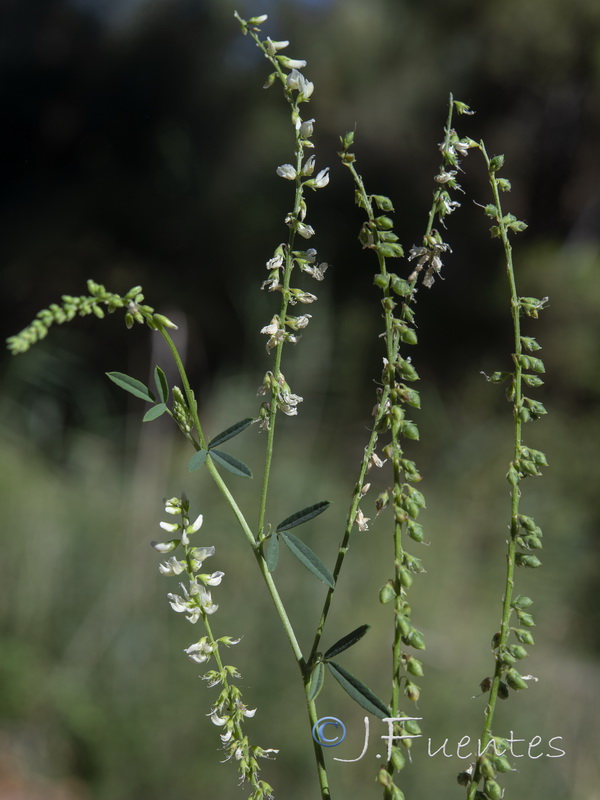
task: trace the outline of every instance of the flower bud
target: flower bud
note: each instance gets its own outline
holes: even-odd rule
[[[154,314],[152,319],[156,322],[162,327],[177,330],[178,326],[165,316],[161,314]]]

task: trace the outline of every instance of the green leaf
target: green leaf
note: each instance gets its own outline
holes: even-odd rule
[[[209,449],[218,445],[232,438],[240,433],[252,424],[254,420],[251,418],[248,418],[236,423],[220,433],[211,440],[208,444]]]
[[[370,626],[366,624],[357,628],[339,640],[326,651],[323,658],[328,659],[337,655],[357,643],[367,632]]]
[[[233,474],[243,477],[252,478],[252,472],[245,464],[233,456],[220,450],[210,449],[209,452],[211,457],[219,464]]]
[[[208,450],[201,449],[195,453],[190,459],[188,463],[188,471],[190,472],[194,471],[198,469],[204,464]]]
[[[294,556],[312,573],[331,588],[334,588],[334,582],[333,577],[329,571],[312,550],[303,542],[292,534],[286,532],[282,532],[281,537]]]
[[[119,372],[107,372],[106,374],[116,385],[135,396],[153,404],[156,400],[152,392],[141,382],[129,376]]]
[[[289,530],[308,521],[320,514],[327,509],[330,504],[330,501],[322,501],[293,514],[285,519],[278,525],[276,530],[279,532]]]
[[[276,568],[279,556],[279,540],[277,534],[273,533],[270,537],[266,546],[265,559],[269,572],[273,572]]]
[[[163,402],[154,406],[146,412],[143,418],[143,422],[151,421],[159,417],[167,411],[167,407]]]
[[[328,661],[327,665],[333,675],[340,685],[348,694],[353,699],[366,710],[378,717],[382,719],[390,716],[390,710],[374,693],[354,676],[335,662]]]
[[[312,671],[308,691],[308,701],[315,701],[322,688],[324,681],[324,666],[323,662],[318,662]]]
[[[159,396],[163,403],[167,403],[169,396],[169,388],[166,376],[163,370],[158,366],[156,366],[154,372],[154,378],[158,393]]]

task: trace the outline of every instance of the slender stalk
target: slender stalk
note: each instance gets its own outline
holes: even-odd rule
[[[494,218],[497,224],[496,234],[500,237],[504,253],[505,267],[509,290],[514,343],[512,393],[514,422],[513,437],[513,465],[518,463],[522,452],[522,422],[519,410],[522,405],[522,392],[523,372],[521,359],[523,354],[520,317],[520,304],[517,292],[507,220],[502,211],[496,169],[488,155],[482,141],[479,146],[486,162],[495,208]],[[514,578],[517,550],[517,537],[519,530],[519,506],[521,494],[519,480],[512,480],[511,484],[510,503],[510,536],[508,542],[506,560],[506,568],[500,630],[495,638],[496,662],[485,713],[484,725],[481,738],[481,748],[484,753],[492,737],[493,722],[498,698],[506,665],[501,656],[505,650],[511,630],[510,625],[514,587]],[[481,763],[481,757],[476,764],[473,779],[468,785],[467,800],[472,800],[476,797],[481,776],[479,767]]]

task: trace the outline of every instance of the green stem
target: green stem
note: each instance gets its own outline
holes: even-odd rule
[[[489,179],[497,212],[496,217],[505,256],[505,266],[509,287],[514,339],[514,397],[513,401],[514,419],[514,450],[513,461],[516,462],[519,457],[522,444],[522,423],[518,413],[521,406],[522,390],[522,368],[521,363],[522,347],[520,329],[520,312],[512,256],[512,249],[502,211],[498,186],[495,174],[490,168],[490,160],[482,141],[480,147],[488,168]],[[511,487],[511,522],[507,553],[507,561],[500,632],[496,643],[499,653],[504,651],[510,632],[510,621],[517,547],[516,538],[519,529],[518,518],[521,491],[518,484]],[[497,657],[485,718],[481,741],[481,749],[485,750],[492,737],[493,722],[503,669],[502,660]],[[477,791],[478,781],[474,780],[468,785],[467,800],[473,800]]]

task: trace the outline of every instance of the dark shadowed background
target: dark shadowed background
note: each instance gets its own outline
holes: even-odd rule
[[[289,56],[309,60],[305,73],[316,85],[307,116],[314,116],[317,168],[331,166],[331,184],[307,200],[319,256],[332,265],[323,284],[302,284],[320,297],[301,343],[288,353],[284,373],[304,401],[298,419],[283,419],[270,522],[325,497],[335,502],[305,535],[325,561],[332,564],[365,437],[381,362],[378,290],[372,287],[374,260],[356,241],[361,221],[349,175],[336,158],[340,135],[356,126],[357,163],[369,190],[394,199],[396,230],[406,249],[420,242],[426,223],[450,91],[478,113],[455,120],[460,134],[484,139],[491,153],[504,153],[513,189],[504,206],[530,225],[514,244],[520,294],[551,298],[548,309],[524,331],[541,341],[548,376],[539,397],[551,414],[525,431],[527,443],[546,452],[551,465],[543,480],[525,482],[523,507],[545,530],[542,570],[518,573],[518,590],[536,600],[536,642],[524,667],[540,681],[500,706],[495,733],[529,739],[563,737],[564,758],[522,759],[505,782],[508,798],[599,800],[597,689],[600,677],[598,503],[600,288],[600,6],[596,0],[455,0],[265,0],[260,6],[216,0],[0,0],[0,301],[4,336],[15,333],[61,294],[82,294],[89,276],[120,293],[141,283],[149,303],[174,320],[209,434],[258,411],[256,390],[271,362],[259,332],[275,311],[275,299],[259,291],[266,262],[285,235],[291,185],[275,176],[275,167],[292,159],[291,125],[279,88],[262,91],[268,65],[232,17],[269,13],[263,34],[290,41]],[[164,419],[141,427],[141,404],[110,385],[103,372],[116,369],[145,380],[157,362],[174,378],[166,353],[145,328],[127,332],[118,315],[103,322],[88,318],[57,329],[25,356],[2,356],[0,483],[3,513],[0,571],[0,800],[179,800],[185,797],[243,798],[230,765],[220,765],[217,732],[206,717],[213,696],[181,651],[197,634],[167,608],[168,579],[159,577],[149,541],[157,536],[163,498],[185,490],[205,518],[204,543],[217,545],[214,567],[227,573],[215,595],[221,632],[245,637],[229,656],[242,672],[247,702],[260,708],[250,728],[261,745],[282,750],[264,772],[286,800],[317,796],[296,672],[249,553],[244,550],[230,515],[204,477],[186,474],[187,453]],[[434,750],[448,737],[452,757],[429,757],[422,741],[402,778],[407,797],[462,797],[456,742],[481,730],[484,699],[471,699],[491,667],[489,643],[498,623],[509,503],[504,475],[510,458],[511,408],[480,373],[510,368],[510,319],[499,245],[490,241],[485,215],[468,198],[449,221],[443,280],[418,295],[419,344],[411,356],[421,376],[420,443],[410,450],[425,476],[427,547],[413,545],[428,570],[413,586],[413,615],[428,637],[420,714]],[[366,621],[373,629],[343,662],[386,698],[392,615],[377,600],[378,588],[391,575],[389,521],[383,516],[353,546],[324,644]],[[323,590],[287,558],[277,569],[303,644],[308,642]],[[377,720],[369,753],[358,763],[332,765],[334,795],[347,796],[360,785],[375,798]],[[320,708],[347,721],[350,742],[340,757],[353,758],[361,750],[363,714],[333,686],[325,688]],[[482,204],[489,202],[481,159],[472,152],[464,162],[463,186]],[[254,427],[231,448],[260,475],[264,443]],[[254,485],[231,478],[252,520]]]

